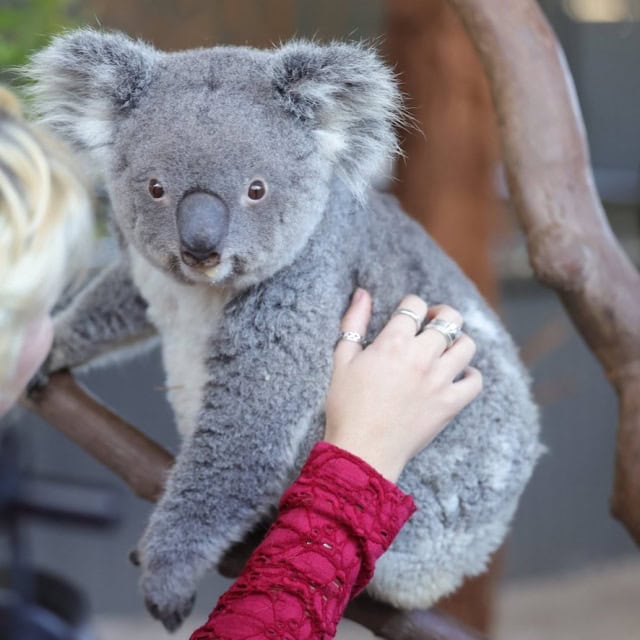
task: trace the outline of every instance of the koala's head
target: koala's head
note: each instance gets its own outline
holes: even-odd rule
[[[187,282],[207,282],[214,285],[246,286],[260,281],[291,262],[307,242],[325,209],[333,176],[338,175],[359,199],[396,150],[393,128],[401,105],[392,74],[372,50],[359,45],[294,42],[270,51],[231,46],[166,53],[120,34],[81,30],[54,39],[51,45],[35,55],[28,70],[34,81],[35,101],[44,121],[76,147],[84,150],[104,181],[113,205],[116,225],[126,242],[153,264]]]

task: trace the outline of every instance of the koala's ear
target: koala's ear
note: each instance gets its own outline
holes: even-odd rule
[[[50,45],[35,54],[25,69],[25,75],[33,81],[31,89],[35,108],[44,123],[76,146],[99,153],[111,144],[115,120],[134,107],[150,83],[153,67],[160,53],[148,45],[118,33],[103,33],[90,29],[81,29],[54,38]]]
[[[384,64],[376,52],[362,44],[335,43],[323,46],[307,42],[294,42],[285,45],[277,51],[273,82],[276,94],[288,112],[314,129],[322,150],[338,167],[356,195],[360,197],[372,180],[390,167],[390,161],[398,151],[394,127],[402,118],[401,98],[392,70]]]

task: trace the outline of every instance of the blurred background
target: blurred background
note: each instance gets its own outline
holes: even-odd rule
[[[0,0],[0,80],[19,86],[11,69],[60,30],[79,25],[120,29],[166,50],[229,43],[266,47],[295,36],[319,39],[373,39],[397,70],[411,112],[419,123],[420,132],[401,132],[407,159],[399,164],[389,188],[398,194],[410,214],[419,219],[494,303],[517,340],[533,376],[543,418],[544,440],[550,450],[540,463],[521,504],[511,535],[491,575],[500,575],[493,637],[506,640],[594,638],[637,639],[640,635],[640,557],[624,531],[608,514],[617,415],[615,398],[597,363],[579,338],[554,295],[533,282],[522,237],[512,215],[502,174],[493,111],[481,69],[463,29],[442,0],[143,0]],[[588,133],[597,185],[616,235],[637,265],[640,254],[640,0],[543,0],[539,1],[558,34],[573,73]],[[126,636],[164,638],[161,630],[146,625],[135,570],[126,560],[144,525],[150,507],[122,490],[123,523],[115,532],[89,533],[38,525],[28,531],[37,563],[69,578],[88,592],[104,640]],[[162,389],[163,379],[157,351],[131,362],[80,376],[89,388],[132,423],[175,451],[178,442]],[[22,413],[11,417],[27,436],[29,465],[43,473],[120,483],[65,438],[32,416]],[[473,625],[487,627],[487,608],[468,605],[482,603],[492,578],[473,582],[444,606]],[[201,588],[195,621],[202,619],[226,583],[214,576]]]

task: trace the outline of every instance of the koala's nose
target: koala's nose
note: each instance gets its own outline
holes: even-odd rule
[[[222,242],[228,231],[229,214],[227,206],[218,196],[205,192],[192,192],[184,197],[178,205],[177,222],[183,262],[191,266],[199,266],[212,267],[219,263]]]

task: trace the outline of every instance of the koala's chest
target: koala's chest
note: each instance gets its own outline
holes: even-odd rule
[[[193,432],[197,425],[198,416],[202,405],[202,397],[207,376],[206,363],[211,341],[219,327],[226,298],[225,294],[209,288],[183,285],[154,268],[139,256],[132,255],[132,273],[136,285],[149,305],[147,315],[157,328],[161,338],[162,353],[166,376],[167,395],[175,414],[179,433],[184,437]]]

